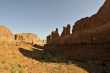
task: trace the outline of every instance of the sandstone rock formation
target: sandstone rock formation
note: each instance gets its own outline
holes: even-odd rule
[[[59,38],[58,28],[56,28],[56,30],[51,32],[51,35],[48,35],[47,38],[47,43],[49,43],[54,40]]]
[[[33,44],[34,44],[42,45],[46,42],[44,41],[34,34],[32,33],[22,33],[16,34],[14,35],[6,26],[0,25],[0,38],[1,44],[4,43],[9,43],[7,42],[11,43],[22,42]]]
[[[70,35],[70,30],[71,28],[69,23],[66,27],[63,27],[63,32],[61,33],[61,37],[64,37]]]
[[[51,33],[52,39],[53,40],[59,37],[58,28],[56,28],[56,30]]]
[[[14,39],[12,32],[5,26],[1,25],[0,28],[0,40],[8,40],[9,41]]]
[[[62,31],[61,35],[59,35],[58,30],[58,28],[56,28],[56,30],[51,32],[51,34],[47,36],[47,43],[50,44],[54,42],[59,39],[63,39],[61,38],[69,36],[72,34],[70,32],[71,28],[70,24],[66,24],[68,25],[63,27],[63,33]]]
[[[108,0],[106,0],[106,1],[103,6],[99,9],[98,13],[90,17],[82,18],[82,19],[77,21],[73,27],[72,33],[73,31],[73,33],[77,31],[87,30],[94,29],[96,27],[98,27],[107,23],[110,19],[110,1]]]
[[[50,41],[51,39],[52,41],[51,36],[52,35],[48,35],[46,39],[47,39],[47,42],[45,43],[49,43]]]
[[[71,35],[67,36],[64,35],[67,35],[67,30],[65,26],[64,29],[60,37],[62,38],[57,39],[57,40],[50,43],[51,44],[46,44],[46,46],[48,46],[47,50],[49,50],[54,53],[55,53],[55,51],[59,52],[59,53],[63,52],[63,53],[67,58],[76,59],[89,60],[87,59],[97,60],[106,61],[110,60],[110,33],[109,35],[110,31],[110,0],[106,0],[103,6],[99,9],[98,13],[90,17],[82,18],[82,19],[77,21],[73,27],[72,32],[72,34],[68,33]],[[55,50],[52,50],[53,49]]]
[[[20,34],[15,34],[15,40],[17,41],[21,41],[32,44],[37,44],[41,42],[40,38],[37,38],[39,37],[32,33],[18,33]]]

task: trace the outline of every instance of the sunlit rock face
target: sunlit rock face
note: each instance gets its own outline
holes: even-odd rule
[[[10,41],[14,39],[13,36],[12,32],[8,29],[10,28],[5,27],[7,26],[0,25],[0,40],[8,41],[6,40]]]
[[[17,33],[19,34],[15,34],[15,39],[16,41],[20,41],[32,44],[39,44],[41,42],[40,38],[36,35],[32,33]]]

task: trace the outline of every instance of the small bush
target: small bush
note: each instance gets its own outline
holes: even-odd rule
[[[24,73],[24,67],[19,64],[14,64],[16,65],[12,65],[11,73]]]

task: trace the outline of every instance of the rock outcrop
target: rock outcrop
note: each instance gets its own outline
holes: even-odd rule
[[[7,41],[8,40],[9,41],[14,40],[13,34],[12,33],[6,26],[0,25],[0,40],[3,40]]]
[[[99,9],[98,13],[90,17],[83,18],[77,21],[73,27],[73,31],[72,29],[73,34],[75,33],[73,32],[80,31],[84,30],[82,31],[86,30],[95,29],[93,28],[98,27],[107,23],[110,19],[110,1],[108,0],[106,0],[103,6]]]
[[[63,31],[62,31],[61,35],[59,35],[58,30],[58,28],[56,28],[56,30],[51,32],[51,34],[47,36],[47,44],[50,44],[54,42],[59,39],[61,39],[65,37],[70,36],[72,34],[70,32],[71,28],[70,24],[66,24],[68,25],[63,27]]]
[[[70,31],[71,27],[70,24],[67,24],[66,28],[64,25],[63,30],[62,34],[61,32],[61,37],[69,36],[70,35]]]
[[[44,45],[45,41],[44,40],[39,38],[39,37],[32,33],[24,33],[14,34],[9,30],[10,29],[5,26],[1,25],[0,26],[0,39],[1,43],[0,44],[7,43],[16,43],[21,42],[19,43],[23,42],[21,43],[25,42],[23,43],[29,43],[33,45],[33,44]],[[57,32],[58,32],[58,31],[57,30]]]
[[[53,53],[57,52],[62,53],[66,56],[65,57],[73,59],[87,60],[89,59],[94,60],[107,61],[109,60],[110,62],[110,33],[109,35],[110,31],[110,0],[106,0],[103,6],[99,9],[98,13],[90,17],[82,18],[82,19],[77,21],[73,27],[72,32],[72,34],[69,33],[71,32],[67,32],[71,35],[67,36],[65,36],[67,31],[66,27],[64,27],[64,29],[60,37],[60,38],[55,41],[51,42],[50,44],[46,44],[47,48],[47,50],[53,51]]]
[[[39,44],[41,41],[39,37],[32,33],[18,33],[20,34],[15,34],[15,39],[16,41],[20,41],[32,44]]]
[[[56,28],[56,30],[51,32],[51,34],[47,36],[47,43],[49,43],[59,38],[58,28]]]

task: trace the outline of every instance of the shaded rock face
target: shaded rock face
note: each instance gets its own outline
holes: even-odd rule
[[[1,39],[5,40],[9,40],[7,41],[14,40],[12,32],[5,26],[2,26],[1,24],[0,29],[0,39],[3,40]]]
[[[49,43],[53,41],[54,40],[59,38],[58,28],[56,28],[56,30],[51,32],[51,34],[47,36],[47,43]]]
[[[62,31],[61,35],[59,35],[58,30],[58,28],[56,28],[56,30],[51,32],[51,34],[47,36],[47,43],[52,42],[60,38],[62,38],[70,35],[70,31],[71,27],[70,24],[66,24],[68,25],[63,27],[63,33]]]
[[[106,0],[106,1],[103,6],[99,9],[98,13],[90,17],[87,17],[80,20],[76,22],[74,26],[73,27],[72,34],[68,39],[67,37],[68,41],[65,38],[65,42],[67,42],[64,44],[70,43],[71,44],[72,44],[70,50],[66,49],[70,47],[68,46],[66,46],[64,54],[65,52],[66,56],[68,56],[73,58],[82,59],[84,58],[85,59],[105,60],[107,60],[105,61],[110,60],[109,55],[110,57],[109,51],[110,53],[110,37],[109,39],[110,35],[107,33],[110,33],[109,30],[110,32],[110,0]],[[69,41],[70,39],[72,41],[70,42]]]
[[[70,35],[70,31],[71,27],[70,24],[66,24],[68,25],[65,27],[63,27],[63,32],[61,33],[61,37],[64,37]]]
[[[41,41],[40,40],[35,34],[31,33],[18,33],[20,34],[15,34],[15,40],[18,41],[22,41],[32,44],[37,44]]]
[[[49,50],[54,53],[55,50],[60,53],[64,52],[62,53],[66,56],[65,57],[73,59],[77,59],[86,60],[90,59],[93,60],[108,61],[109,60],[110,62],[110,33],[109,35],[110,31],[110,0],[106,0],[106,1],[103,6],[99,9],[98,13],[90,17],[82,18],[82,19],[77,21],[73,27],[72,30],[72,34],[68,35],[70,36],[65,36],[60,38],[55,41],[51,42],[51,44],[46,44],[49,45],[47,49],[48,50]],[[52,47],[54,50],[54,51],[51,49]],[[63,30],[62,34],[64,32]],[[64,30],[66,29],[65,27]]]

